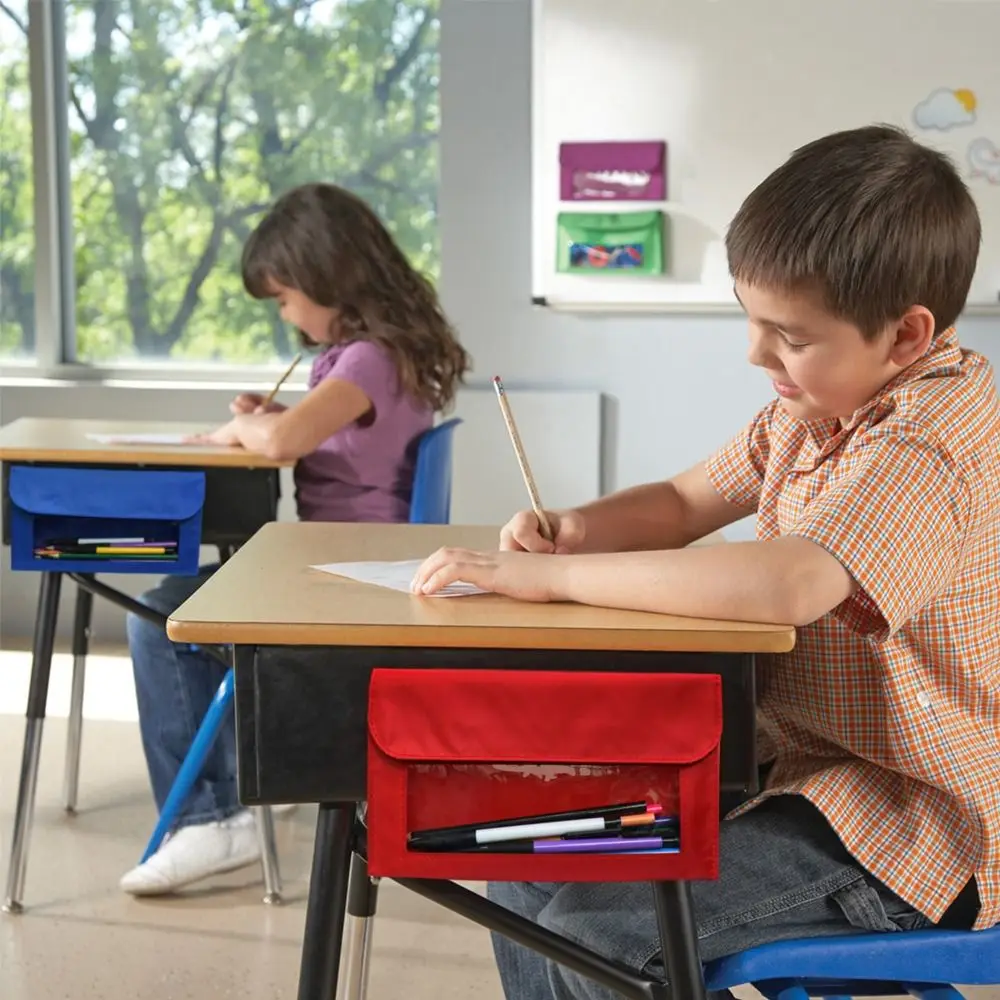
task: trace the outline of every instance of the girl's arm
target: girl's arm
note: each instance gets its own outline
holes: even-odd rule
[[[274,461],[293,461],[308,455],[335,433],[366,415],[373,407],[366,393],[353,383],[342,379],[326,378],[308,393],[301,402],[280,412],[239,414],[222,427],[198,440],[220,444],[240,445]]]

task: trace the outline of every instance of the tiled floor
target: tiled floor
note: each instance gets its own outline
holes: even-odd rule
[[[155,819],[142,761],[129,664],[118,656],[92,656],[88,670],[79,815],[68,817],[61,805],[65,723],[69,686],[69,657],[57,655],[53,672],[23,916],[0,915],[0,999],[5,1000],[210,1000],[291,1000],[295,997],[315,812],[306,808],[276,822],[287,904],[278,908],[263,906],[259,868],[249,868],[166,899],[137,901],[118,892],[119,876],[136,862]],[[382,885],[368,1000],[502,1000],[486,933],[388,882]],[[26,654],[0,650],[0,876],[5,879],[23,731],[23,709],[28,677]],[[1000,1000],[1000,990],[969,989],[969,1000]]]
[[[304,808],[276,822],[287,905],[264,906],[259,868],[247,868],[169,899],[136,901],[118,892],[117,879],[136,862],[155,819],[134,718],[134,700],[127,663],[112,657],[94,657],[88,672],[86,708],[78,816],[66,816],[61,804],[69,657],[57,657],[46,725],[23,916],[0,915],[0,999],[5,1000],[169,1000],[288,1000],[295,997],[315,811]],[[388,882],[381,887],[369,1000],[405,997],[409,1000],[500,1000],[501,994],[486,933]],[[0,651],[0,873],[5,881],[23,730],[23,709],[27,678],[25,656]]]

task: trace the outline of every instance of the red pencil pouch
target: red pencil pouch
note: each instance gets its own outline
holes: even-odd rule
[[[375,669],[370,686],[368,760],[368,858],[371,875],[482,880],[625,881],[716,878],[718,869],[719,785],[719,744],[722,732],[721,679],[716,675],[499,670]],[[408,832],[481,823],[645,800],[663,805],[663,816],[677,816],[680,824],[680,852],[673,854],[526,854],[426,852],[408,849]]]

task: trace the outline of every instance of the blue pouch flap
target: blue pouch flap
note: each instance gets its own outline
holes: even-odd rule
[[[170,521],[184,521],[195,516],[203,508],[205,497],[205,477],[203,472],[178,471],[119,470],[86,468],[15,466],[10,470],[9,493],[11,502],[20,509],[35,515],[104,518],[128,518]]]

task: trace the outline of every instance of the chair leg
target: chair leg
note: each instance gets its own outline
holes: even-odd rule
[[[689,884],[684,881],[652,883],[659,932],[667,981],[670,985],[671,994],[689,1000],[705,1000],[705,990],[701,963],[698,955],[697,932]]]
[[[366,859],[355,853],[351,861],[347,908],[348,917],[345,973],[340,979],[339,1000],[366,1000],[371,961],[372,941],[377,900],[378,882],[369,876]]]
[[[82,721],[86,659],[88,651],[93,602],[93,593],[79,586],[77,590],[72,639],[72,650],[73,664],[70,706],[68,719],[64,782],[64,806],[68,813],[75,813],[77,805],[82,733]]]
[[[282,901],[282,884],[279,866],[273,816],[270,806],[254,807],[254,811],[258,840],[261,852],[261,859],[265,888],[264,903],[271,905],[280,905]]]
[[[189,794],[220,731],[226,716],[232,705],[234,690],[234,673],[231,667],[219,687],[194,739],[165,802],[156,825],[141,860],[145,862],[157,851]]]

